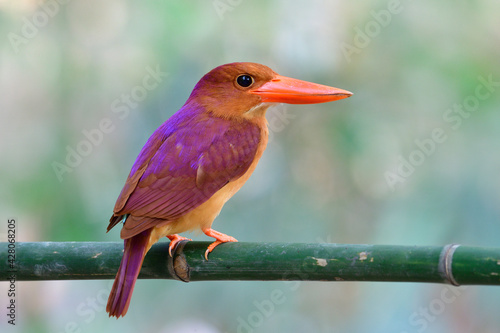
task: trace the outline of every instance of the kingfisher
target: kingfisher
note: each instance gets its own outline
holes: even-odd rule
[[[268,140],[268,129],[265,114],[269,107],[277,103],[300,104],[311,104],[328,102],[350,97],[352,93],[345,90],[295,79],[279,75],[268,67],[257,63],[237,62],[219,66],[204,75],[194,88],[186,103],[172,116],[154,131],[138,155],[115,205],[107,231],[123,221],[120,237],[124,240],[124,253],[108,301],[106,309],[110,316],[120,317],[127,313],[133,290],[145,256],[153,244],[163,237],[170,239],[169,256],[180,241],[191,240],[178,234],[199,229],[206,235],[216,239],[208,247],[205,253],[206,261],[210,252],[221,243],[238,241],[232,237],[212,229],[212,224],[226,202],[242,187],[255,169],[266,147]]]

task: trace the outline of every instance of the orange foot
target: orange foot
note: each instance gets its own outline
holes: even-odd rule
[[[214,230],[210,228],[202,230],[207,236],[212,237],[216,239],[216,241],[209,245],[205,253],[205,259],[208,260],[208,254],[217,246],[222,243],[229,242],[237,242],[237,240],[236,239],[232,237]]]
[[[169,255],[172,256],[172,252],[178,244],[180,242],[186,240],[191,241],[193,240],[182,236],[180,236],[177,234],[172,234],[172,235],[165,236],[170,239],[169,251]]]

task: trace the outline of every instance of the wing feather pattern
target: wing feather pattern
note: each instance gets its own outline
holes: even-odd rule
[[[254,159],[261,137],[260,128],[252,122],[236,122],[220,118],[210,117],[201,112],[187,115],[179,112],[157,129],[143,148],[136,161],[115,206],[108,230],[119,222],[119,216],[130,214],[125,223],[125,228],[134,232],[127,234],[127,239],[159,223],[164,223],[182,216],[203,203],[230,181],[238,178],[246,172]]]

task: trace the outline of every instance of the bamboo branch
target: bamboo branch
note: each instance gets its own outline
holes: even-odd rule
[[[186,282],[213,280],[299,280],[322,281],[383,281],[449,283],[456,285],[472,284],[485,285],[500,285],[500,248],[486,248],[449,245],[442,247],[332,244],[277,243],[227,243],[219,246],[210,254],[208,262],[203,257],[209,242],[181,242],[172,258],[168,254],[168,242],[162,242],[154,245],[146,256],[139,278],[148,279],[178,279]],[[14,277],[16,281],[58,280],[113,279],[119,266],[124,245],[120,242],[17,242],[15,246],[15,260],[9,256],[8,243],[0,243],[0,279],[5,281]]]

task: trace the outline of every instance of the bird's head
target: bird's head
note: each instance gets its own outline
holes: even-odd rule
[[[202,106],[209,112],[216,116],[227,118],[251,118],[257,116],[264,116],[266,110],[272,103],[307,104],[322,103],[347,98],[353,94],[349,91],[281,76],[266,66],[255,63],[242,62],[222,65],[210,71],[196,85],[187,102],[195,102]]]

